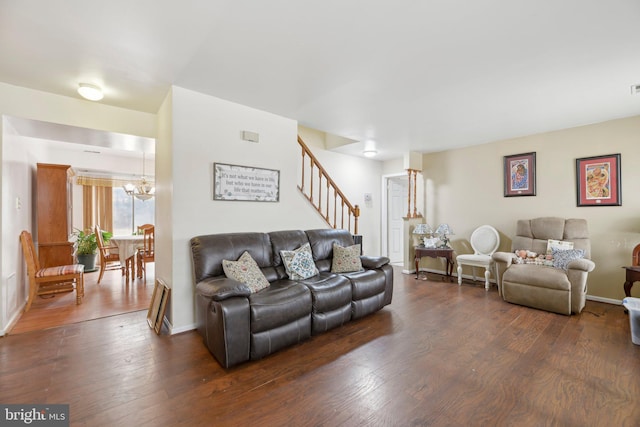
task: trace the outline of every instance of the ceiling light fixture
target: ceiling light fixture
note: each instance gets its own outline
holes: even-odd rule
[[[367,149],[369,150],[364,150],[363,153],[364,156],[369,158],[374,157],[378,154],[377,150],[373,149]]]
[[[86,83],[79,83],[78,92],[83,98],[93,101],[98,101],[102,99],[104,95],[101,88],[95,85],[90,84]]]
[[[125,190],[126,194],[136,198],[140,200],[145,201],[151,199],[155,194],[155,188],[152,182],[147,181],[145,175],[145,154],[143,151],[143,167],[142,176],[140,180],[137,184],[129,183],[123,185],[123,189]]]

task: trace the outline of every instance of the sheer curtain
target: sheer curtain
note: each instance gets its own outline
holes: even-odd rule
[[[92,229],[95,225],[99,225],[102,230],[109,231],[113,230],[113,187],[123,185],[117,180],[82,177],[78,176],[77,183],[83,186],[83,225],[84,229]]]

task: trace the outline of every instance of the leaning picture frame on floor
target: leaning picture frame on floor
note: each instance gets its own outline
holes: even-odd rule
[[[169,298],[171,290],[162,279],[156,279],[151,301],[147,316],[147,321],[150,327],[158,334],[160,334],[166,310],[167,302]]]
[[[621,206],[621,154],[614,154],[581,158],[576,159],[576,181],[577,207],[588,206]]]
[[[504,176],[504,197],[532,196],[536,196],[536,152],[529,152],[520,154],[504,156],[504,168],[503,172]]]

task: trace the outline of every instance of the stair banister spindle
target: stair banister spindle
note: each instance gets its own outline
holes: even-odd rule
[[[298,141],[302,148],[303,166],[302,176],[303,182],[297,187],[314,206],[323,217],[328,224],[333,228],[337,228],[337,198],[340,197],[342,207],[341,214],[341,220],[342,228],[345,227],[345,218],[344,207],[347,207],[348,214],[346,228],[352,232],[352,223],[351,219],[353,216],[353,233],[357,233],[358,219],[360,212],[359,207],[350,203],[309,149],[299,136]],[[309,177],[309,195],[306,194],[306,188],[304,180],[307,175],[304,168],[306,168],[304,159],[308,155],[310,160],[309,165],[310,170]],[[329,212],[331,199],[329,193],[333,189],[334,193],[334,217],[332,225]],[[322,201],[323,197],[322,193],[323,179],[326,180],[327,189],[326,208],[322,208]],[[313,194],[315,190],[314,179],[314,167],[318,166],[318,195]]]

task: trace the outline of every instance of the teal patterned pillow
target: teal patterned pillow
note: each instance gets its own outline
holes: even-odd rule
[[[344,273],[349,272],[362,271],[363,269],[360,257],[361,248],[359,243],[348,247],[342,247],[334,243],[333,246],[333,258],[331,271],[337,273]]]
[[[553,262],[553,266],[556,268],[567,270],[567,266],[569,262],[578,259],[584,258],[585,251],[581,249],[574,249],[564,250],[552,248]]]
[[[316,275],[319,273],[313,260],[311,249],[309,243],[306,243],[299,248],[293,251],[279,251],[287,273],[291,280],[299,280],[308,278]]]
[[[246,250],[237,261],[222,260],[222,264],[224,272],[227,277],[238,281],[247,285],[251,292],[254,293],[270,286],[270,284],[255,261]]]

